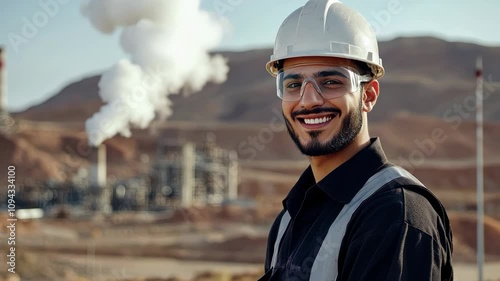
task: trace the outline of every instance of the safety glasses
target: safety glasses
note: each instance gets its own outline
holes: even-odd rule
[[[325,99],[334,99],[349,93],[353,93],[359,89],[360,83],[372,80],[371,75],[360,75],[354,68],[337,66],[322,66],[310,76],[305,76],[301,71],[301,65],[290,67],[285,70],[280,70],[276,78],[277,84],[277,93],[278,97],[285,101],[296,101],[300,100],[304,93],[307,84],[310,83],[321,96]]]

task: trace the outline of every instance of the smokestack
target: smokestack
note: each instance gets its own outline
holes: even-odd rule
[[[6,104],[7,106],[7,88],[6,73],[5,66],[6,68],[5,61],[5,51],[6,49],[2,46],[0,46],[0,114],[1,114],[7,111]]]
[[[102,144],[96,147],[92,147],[90,158],[89,179],[89,186],[100,187],[102,188],[106,186],[107,169],[106,162],[106,145]]]

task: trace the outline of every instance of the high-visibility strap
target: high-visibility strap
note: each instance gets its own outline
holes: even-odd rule
[[[383,186],[392,181],[398,178],[409,178],[423,186],[415,177],[405,170],[396,166],[390,166],[381,170],[371,177],[349,203],[345,205],[335,220],[330,227],[328,232],[323,241],[320,249],[314,261],[311,271],[310,280],[319,281],[331,281],[336,280],[338,273],[338,257],[342,241],[346,231],[347,226],[353,214],[361,204]]]
[[[281,219],[279,228],[277,236],[274,247],[272,260],[271,263],[271,268],[274,268],[276,264],[277,260],[277,255],[279,250],[279,246],[285,231],[289,223],[291,218],[291,217],[287,210],[283,215]]]
[[[331,281],[336,279],[338,274],[338,257],[342,241],[348,224],[353,214],[361,204],[383,186],[392,181],[398,178],[408,178],[423,186],[415,177],[401,167],[393,166],[389,166],[372,175],[349,203],[344,206],[335,220],[330,227],[328,232],[324,239],[312,266],[311,271],[310,280],[317,281]],[[282,216],[277,236],[275,242],[270,268],[274,268],[277,262],[277,258],[281,241],[291,219],[290,215],[287,210]]]

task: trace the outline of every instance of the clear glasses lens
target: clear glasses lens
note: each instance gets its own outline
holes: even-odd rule
[[[301,99],[306,85],[310,83],[324,99],[332,99],[340,97],[348,93],[354,92],[358,90],[361,82],[366,82],[371,80],[372,78],[368,75],[361,76],[353,69],[346,67],[324,67],[311,76],[306,77],[300,72],[298,68],[290,68],[279,72],[277,76],[277,94],[282,100],[289,101],[297,101]]]

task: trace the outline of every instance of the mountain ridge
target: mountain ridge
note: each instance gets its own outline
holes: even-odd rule
[[[500,74],[500,47],[492,47],[460,42],[450,42],[430,37],[400,38],[378,44],[387,74],[381,80],[381,93],[376,107],[370,115],[370,120],[376,122],[386,121],[399,112],[407,112],[444,118],[446,113],[453,109],[456,104],[465,106],[474,94],[475,86],[474,68],[477,55],[482,54],[485,65],[485,93],[488,99],[484,109],[485,120],[500,120],[500,112],[494,109],[500,107],[500,95],[493,95],[498,90],[488,86],[489,80]],[[181,95],[170,95],[175,111],[169,119],[173,120],[199,122],[205,121],[228,122],[266,122],[272,118],[272,110],[281,108],[280,101],[275,94],[275,80],[265,71],[264,66],[273,50],[265,48],[243,51],[228,51],[220,53],[228,59],[230,70],[227,81],[222,84],[209,83],[198,93],[187,96]],[[83,122],[99,109],[102,103],[98,95],[99,74],[69,84],[44,102],[15,114],[24,119],[46,121],[74,121]]]

